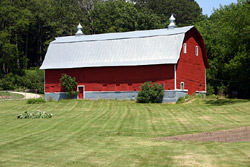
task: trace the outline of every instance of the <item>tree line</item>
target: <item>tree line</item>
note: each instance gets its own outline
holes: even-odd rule
[[[178,26],[196,25],[204,38],[211,67],[208,71],[209,93],[218,93],[220,90],[227,94],[235,92],[242,97],[249,97],[249,88],[246,83],[249,79],[249,43],[249,0],[239,0],[237,4],[232,4],[227,6],[223,6],[214,12],[210,17],[202,15],[202,10],[195,0],[130,0],[130,2],[123,0],[0,0],[0,79],[6,79],[7,75],[22,76],[26,75],[24,70],[34,67],[39,67],[43,60],[49,43],[57,37],[62,36],[74,35],[76,31],[76,27],[79,22],[82,24],[84,34],[95,34],[113,32],[123,32],[128,31],[167,28],[169,23],[168,19],[172,13],[176,16],[176,22]],[[4,89],[0,82],[0,88]]]
[[[238,0],[237,4],[232,3],[232,4],[226,6],[222,6],[218,9],[214,11],[210,17],[204,17],[204,20],[196,23],[196,28],[197,26],[204,39],[207,53],[209,61],[210,67],[207,72],[207,78],[209,91],[212,93],[222,93],[234,97],[246,98],[250,98],[250,29],[250,0]]]

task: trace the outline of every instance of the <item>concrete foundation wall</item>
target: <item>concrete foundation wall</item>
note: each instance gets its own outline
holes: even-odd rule
[[[84,98],[87,99],[93,100],[96,99],[110,99],[127,100],[136,100],[138,93],[137,91],[119,92],[91,92],[87,91],[85,92],[84,93]],[[179,97],[183,97],[184,96],[188,93],[187,91],[171,90],[170,91],[166,91],[164,92],[163,103],[170,103],[175,102],[177,101]],[[54,100],[67,99],[67,95],[63,92],[57,93],[45,93],[45,100],[53,99]],[[76,96],[75,98],[77,98]]]
[[[45,100],[51,100],[49,99],[56,100],[67,99],[67,96],[65,92],[56,92],[54,93],[45,93]],[[74,97],[74,99],[77,99],[77,97]]]
[[[188,94],[188,91],[183,90],[185,91],[173,90],[171,91],[166,91],[164,92],[163,103],[172,103],[177,101],[178,99],[179,98],[184,96]]]
[[[139,93],[135,91],[121,92],[117,91],[119,92],[85,92],[85,99],[111,99],[128,100],[135,100],[138,94]]]

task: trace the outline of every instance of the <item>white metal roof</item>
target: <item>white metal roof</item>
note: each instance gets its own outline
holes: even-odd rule
[[[56,69],[71,68],[92,67],[115,66],[132,66],[143,65],[166,64],[176,64],[179,58],[185,33],[194,27],[192,26],[172,29],[165,29],[151,30],[116,33],[112,33],[92,35],[73,36],[56,38],[56,40],[50,43],[43,63],[40,69]]]

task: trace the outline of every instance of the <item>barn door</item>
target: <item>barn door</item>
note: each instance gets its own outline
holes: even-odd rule
[[[79,86],[78,87],[78,93],[79,91],[78,95],[78,99],[84,99],[84,87],[85,86],[81,85]]]

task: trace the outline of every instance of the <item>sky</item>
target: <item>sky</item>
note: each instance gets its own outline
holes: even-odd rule
[[[220,4],[224,6],[224,5],[228,5],[232,3],[237,3],[237,0],[196,0],[196,1],[202,9],[203,13],[203,14],[207,14],[209,17],[212,13],[214,7],[216,9],[220,7]]]

